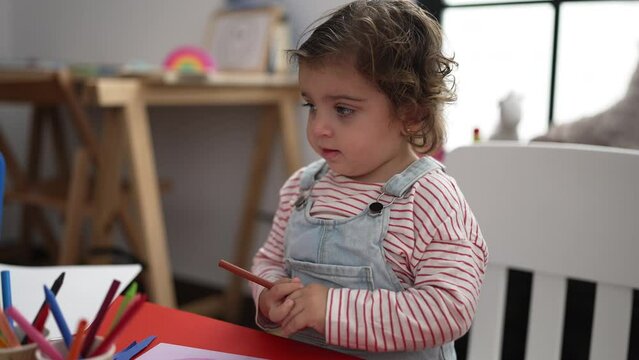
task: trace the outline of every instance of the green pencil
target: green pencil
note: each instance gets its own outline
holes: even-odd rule
[[[109,332],[116,326],[119,321],[124,312],[124,311],[128,304],[137,292],[138,284],[134,281],[129,287],[126,291],[124,297],[112,322],[110,327]]]

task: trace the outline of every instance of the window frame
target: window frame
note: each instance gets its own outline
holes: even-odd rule
[[[465,4],[446,4],[444,0],[418,0],[419,4],[426,9],[441,23],[443,11],[450,8],[475,8],[495,6],[511,6],[537,4],[549,4],[553,7],[554,13],[554,24],[552,41],[550,85],[548,111],[548,124],[549,128],[554,122],[555,100],[558,50],[558,44],[561,14],[562,5],[568,3],[581,3],[596,2],[600,3],[611,2],[629,2],[637,0],[542,0],[520,1],[488,2]]]

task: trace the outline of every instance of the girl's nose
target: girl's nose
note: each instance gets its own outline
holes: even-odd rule
[[[332,136],[333,130],[329,119],[324,116],[322,116],[318,113],[316,113],[313,119],[309,122],[309,126],[311,126],[311,130],[314,135],[318,137],[328,137]]]

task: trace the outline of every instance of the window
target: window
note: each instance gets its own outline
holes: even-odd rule
[[[474,128],[479,128],[481,137],[486,138],[494,131],[499,119],[499,100],[512,91],[522,95],[522,119],[519,125],[520,138],[529,138],[544,131],[547,127],[552,47],[553,9],[548,3],[516,6],[508,5],[491,7],[471,8],[451,8],[444,11],[442,21],[446,36],[447,52],[454,54],[459,66],[455,74],[456,78],[458,101],[447,108],[448,130],[448,140],[447,147],[450,149],[471,143]]]
[[[575,2],[562,5],[560,19],[555,110],[554,123],[564,123],[605,110],[624,96],[631,77],[639,61],[639,2]]]
[[[482,139],[488,139],[495,129],[499,120],[499,101],[513,90],[522,96],[522,116],[518,128],[519,139],[526,141],[546,131],[550,123],[564,123],[604,110],[623,96],[639,59],[639,4],[635,1],[584,1],[580,0],[532,1],[509,1],[505,3],[488,2],[481,0],[449,0],[443,4],[436,0],[422,0],[423,4],[440,18],[446,36],[445,45],[448,54],[454,54],[460,66],[455,72],[458,101],[446,109],[448,128],[447,150],[472,143],[473,128],[479,128]]]

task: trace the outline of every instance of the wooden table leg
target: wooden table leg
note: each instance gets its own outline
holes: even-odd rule
[[[88,153],[85,148],[79,148],[74,155],[73,164],[67,203],[65,211],[65,224],[62,235],[61,248],[58,255],[58,265],[70,265],[79,264],[81,260],[81,233],[84,216],[84,209],[86,205],[86,198],[89,187],[89,171],[90,161]]]
[[[256,218],[262,196],[277,128],[277,108],[270,106],[264,108],[257,134],[257,139],[252,158],[252,164],[249,173],[247,190],[244,196],[244,202],[238,237],[235,243],[234,258],[234,264],[244,268],[249,268],[251,256],[250,252],[252,248]],[[236,276],[232,276],[230,283],[225,292],[226,311],[225,318],[232,322],[237,322],[242,302],[242,289],[244,280]]]
[[[93,221],[91,246],[95,249],[106,249],[112,246],[112,233],[110,224],[111,220],[115,215],[119,205],[120,187],[125,146],[123,113],[121,109],[109,109],[105,111],[100,145],[100,150],[98,154],[98,164],[96,168],[97,178],[94,192],[95,206],[95,216]],[[111,255],[91,256],[91,263],[112,263]]]
[[[96,94],[98,105],[106,107],[111,107],[122,111],[121,115],[131,170],[131,181],[133,190],[135,194],[133,204],[140,219],[140,230],[146,261],[146,278],[148,282],[148,292],[152,301],[161,305],[171,307],[176,307],[176,300],[163,215],[149,122],[146,105],[142,97],[142,86],[138,80],[132,79],[104,79],[96,82]]]
[[[149,290],[152,301],[168,307],[176,307],[176,299],[170,261],[161,201],[149,123],[146,106],[141,97],[141,90],[139,85],[134,95],[124,108],[124,125],[130,158],[132,185],[138,201],[134,202],[141,221],[141,233],[146,254],[148,280],[150,284]]]

